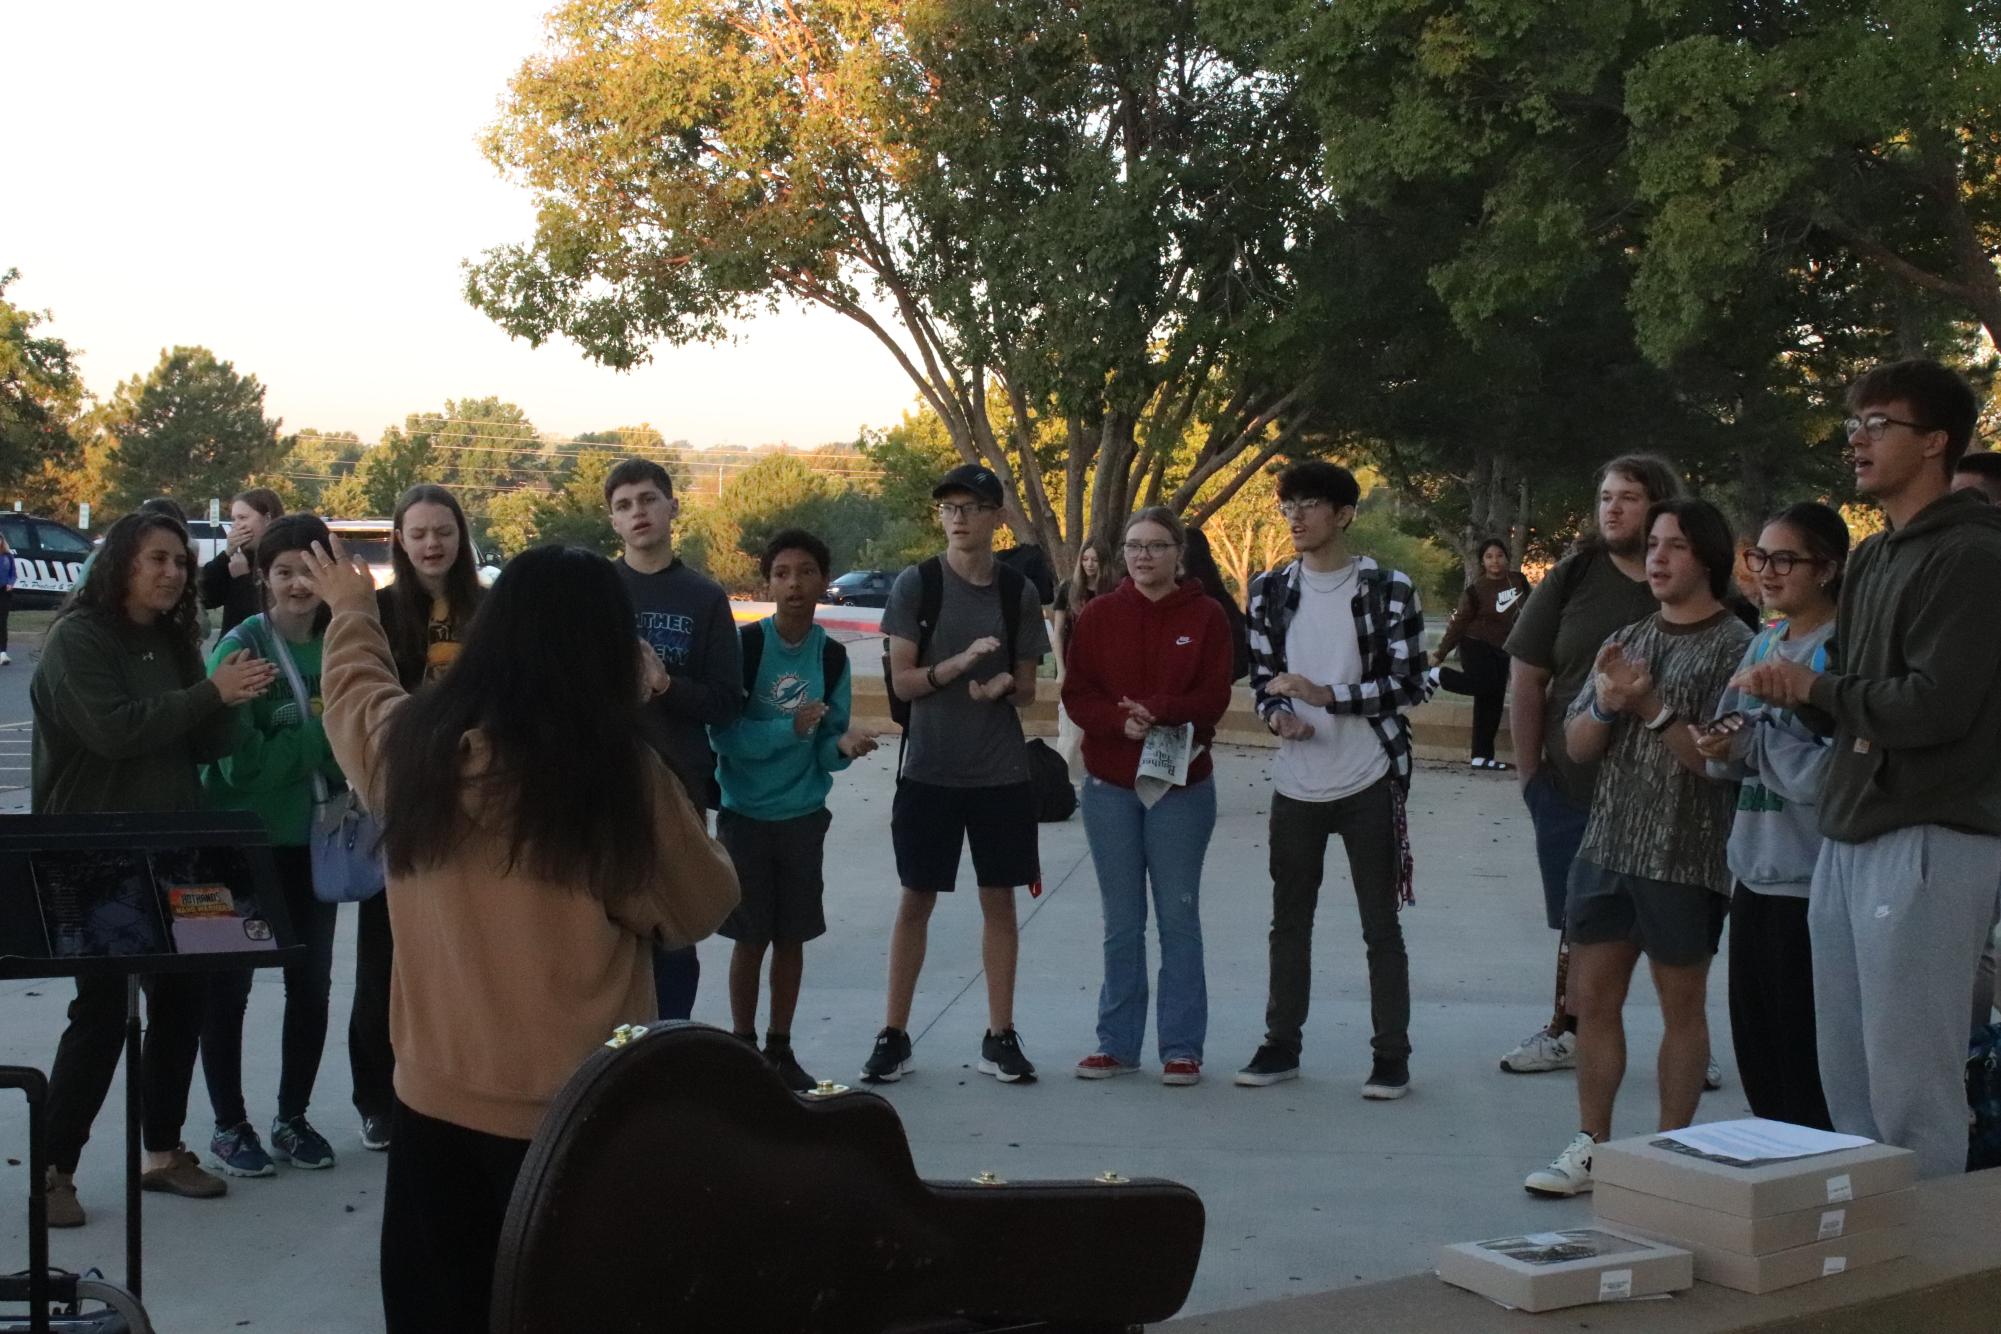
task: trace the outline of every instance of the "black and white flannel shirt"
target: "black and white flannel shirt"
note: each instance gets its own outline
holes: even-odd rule
[[[1411,726],[1402,711],[1424,703],[1432,694],[1422,642],[1424,626],[1420,596],[1405,573],[1380,567],[1372,558],[1361,556],[1351,606],[1365,676],[1358,682],[1326,682],[1334,694],[1327,711],[1368,717],[1400,784],[1408,785],[1412,769]],[[1279,710],[1291,711],[1291,700],[1266,693],[1272,678],[1287,671],[1284,637],[1301,599],[1301,562],[1295,561],[1284,568],[1259,575],[1252,581],[1248,613],[1252,687],[1258,712],[1269,728]]]

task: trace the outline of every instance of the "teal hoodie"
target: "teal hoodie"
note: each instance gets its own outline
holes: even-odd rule
[[[210,808],[254,812],[262,818],[276,846],[303,846],[309,841],[314,797],[311,778],[318,772],[331,792],[344,788],[345,780],[327,742],[321,718],[321,663],[324,638],[318,636],[307,642],[286,645],[302,679],[310,703],[303,715],[283,670],[265,695],[232,710],[235,728],[230,752],[203,769],[203,785]],[[250,617],[224,635],[210,655],[208,666],[211,673],[226,655],[244,649],[276,664],[272,629],[262,614]]]
[[[729,724],[709,729],[710,742],[718,757],[717,775],[724,809],[758,820],[777,821],[803,817],[821,809],[832,786],[831,775],[852,763],[838,751],[838,741],[848,728],[851,714],[851,672],[844,661],[825,715],[814,732],[801,739],[794,728],[793,714],[806,705],[821,701],[825,693],[824,630],[815,624],[799,646],[787,645],[769,617],[753,627],[765,636],[759,666],[739,717]]]

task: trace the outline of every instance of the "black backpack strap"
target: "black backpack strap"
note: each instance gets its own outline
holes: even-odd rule
[[[843,673],[847,670],[848,660],[844,646],[830,635],[823,637],[822,655],[823,677],[823,701],[830,704]]]
[[[759,670],[764,643],[763,621],[758,621],[740,626],[740,654],[742,665],[742,678],[744,691],[747,696],[752,693]]]
[[[1004,639],[1007,649],[1006,670],[1012,673],[1019,659],[1019,628],[1022,604],[1027,588],[1027,577],[1009,565],[996,565],[1002,614],[1004,619]]]
[[[942,611],[944,580],[941,557],[933,556],[919,563],[918,568],[920,579],[918,658],[920,663],[931,639]]]

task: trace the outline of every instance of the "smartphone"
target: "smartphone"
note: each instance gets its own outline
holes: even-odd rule
[[[1749,721],[1748,715],[1741,711],[1731,711],[1700,727],[1701,734],[1706,737],[1718,737],[1730,735],[1742,730]]]

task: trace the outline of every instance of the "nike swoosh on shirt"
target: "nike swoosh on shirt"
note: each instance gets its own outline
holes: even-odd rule
[[[1504,589],[1496,598],[1496,613],[1502,613],[1508,611],[1521,596],[1520,590],[1515,588]]]
[[[1192,643],[1192,637],[1186,636],[1181,636],[1175,641],[1177,646],[1185,646]]]

